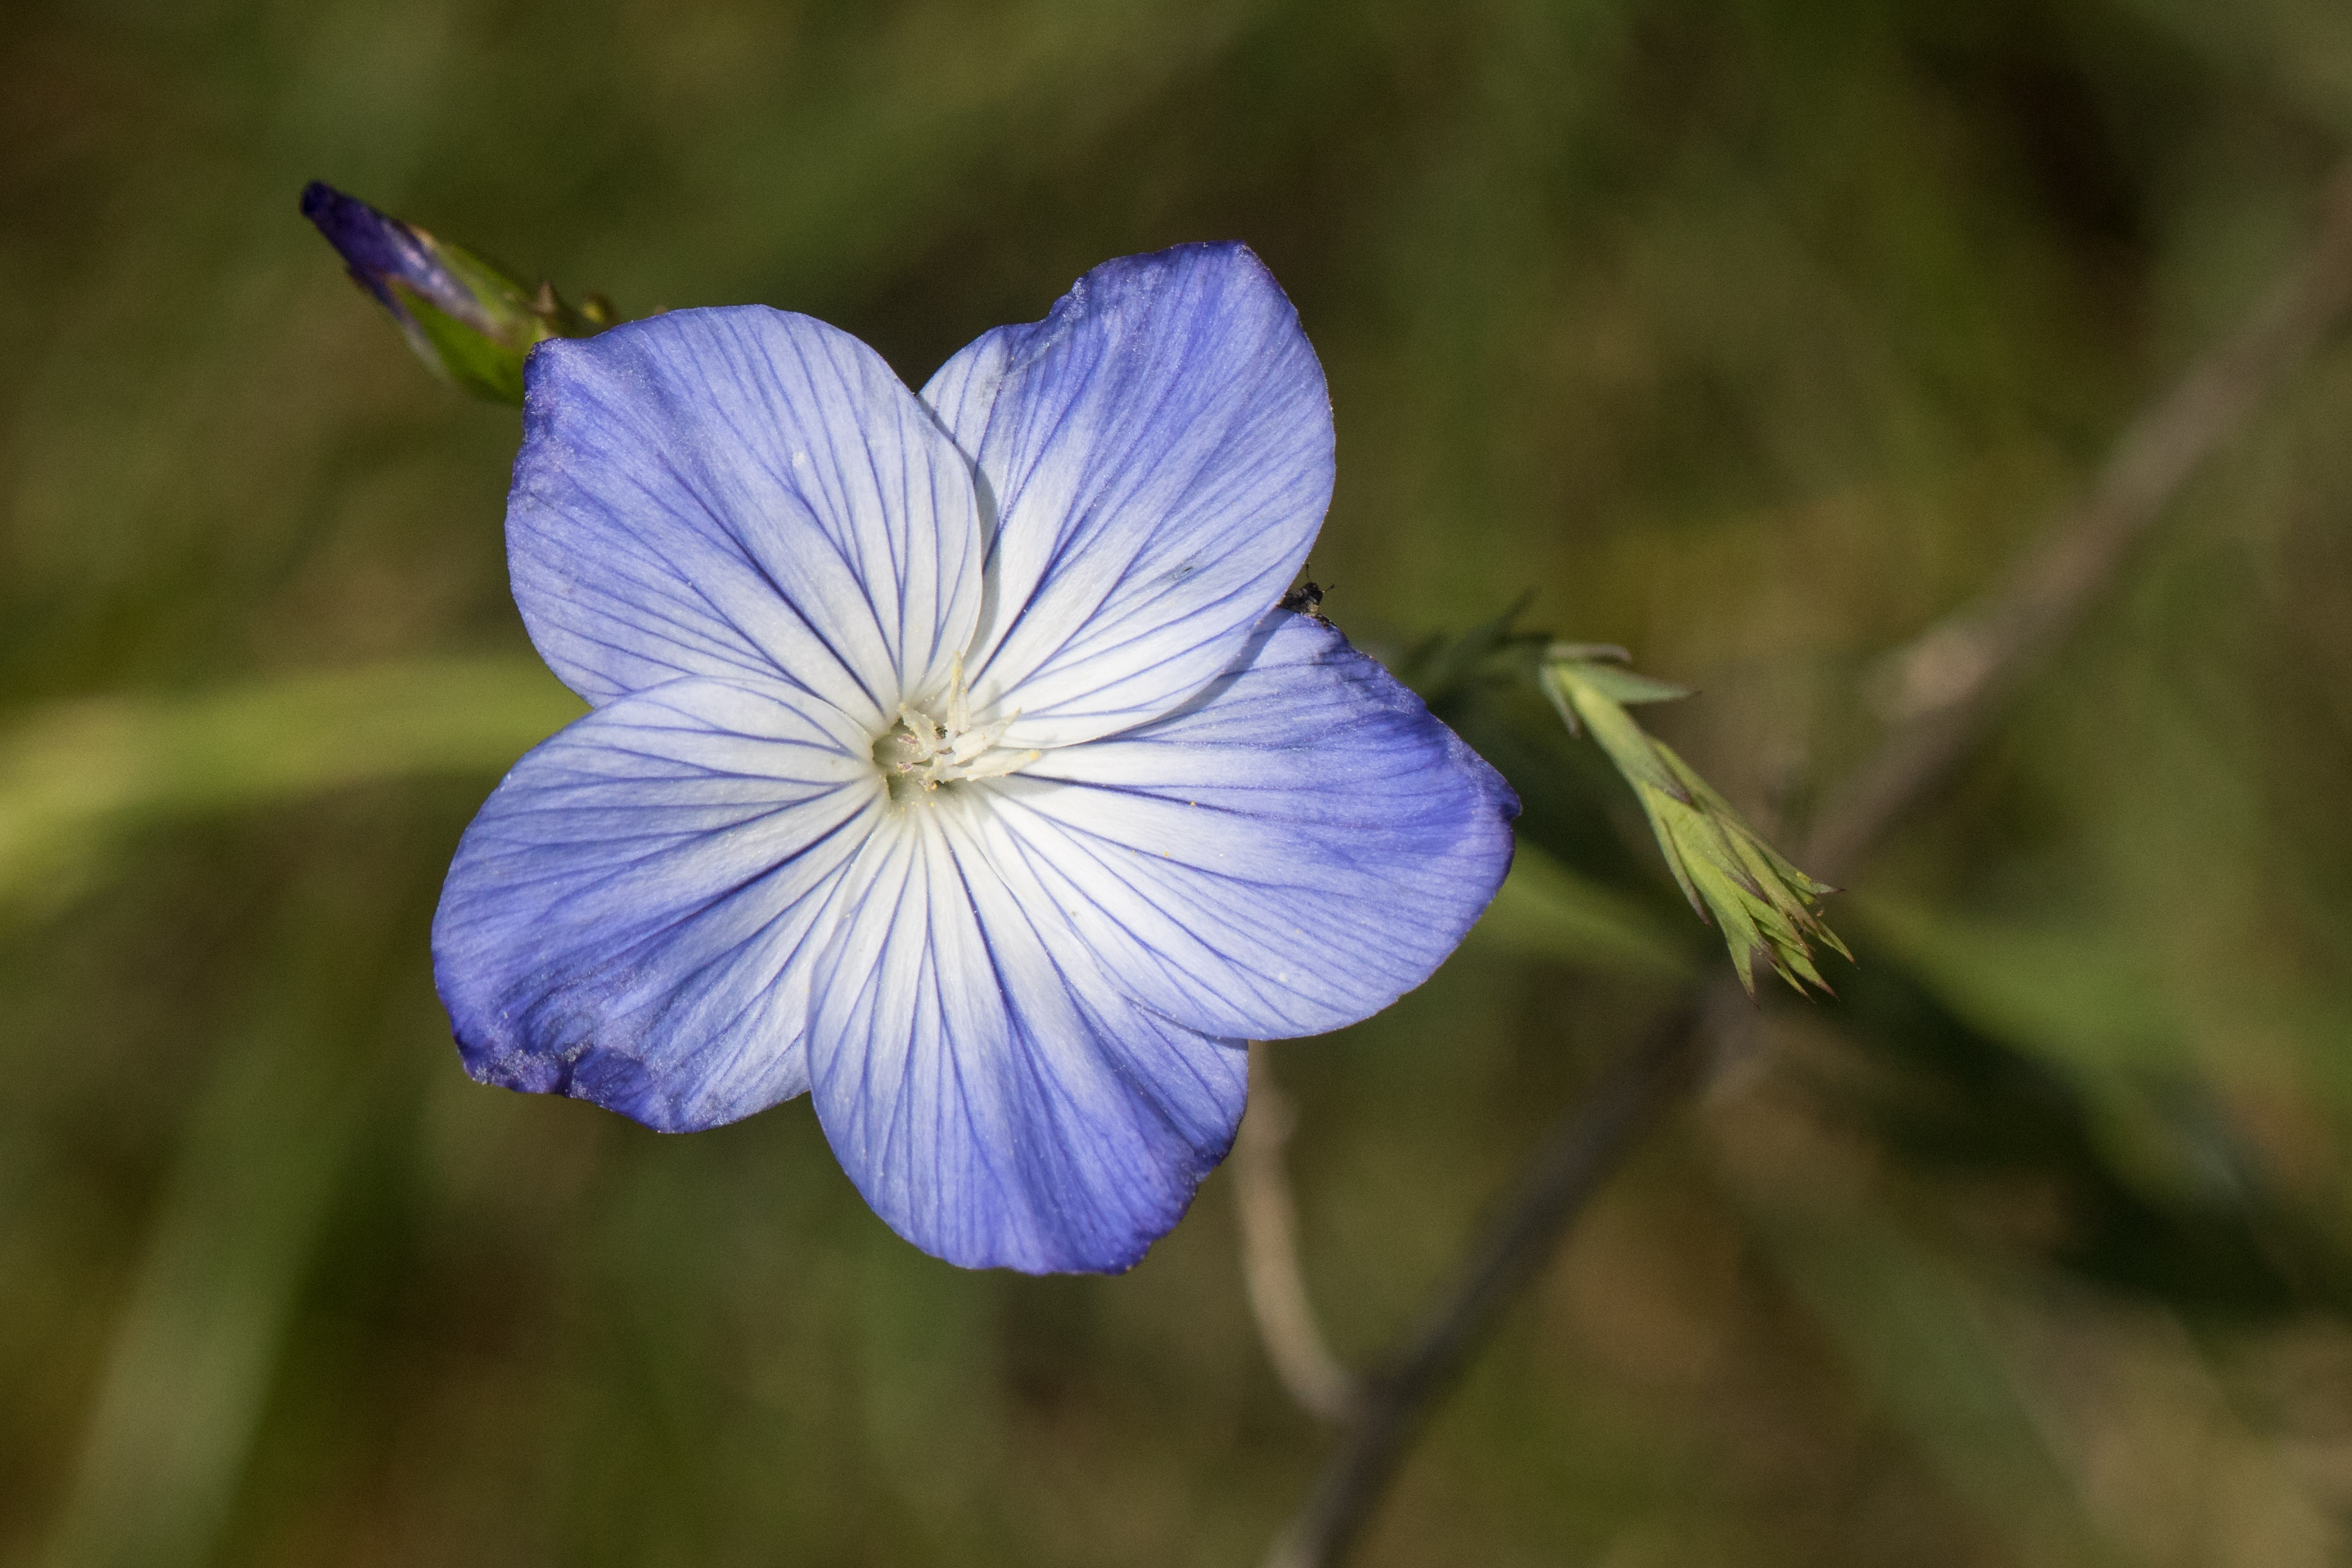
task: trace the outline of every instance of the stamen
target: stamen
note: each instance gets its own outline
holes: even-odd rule
[[[951,659],[945,724],[927,711],[902,702],[898,723],[876,740],[872,756],[888,784],[893,799],[904,805],[948,784],[1007,776],[1040,758],[1041,751],[1006,752],[1000,743],[1020,714],[1017,710],[994,723],[976,728],[971,724],[970,694],[960,653]]]
[[[950,699],[949,731],[959,734],[970,728],[968,692],[964,680],[962,653],[957,652],[951,658]]]

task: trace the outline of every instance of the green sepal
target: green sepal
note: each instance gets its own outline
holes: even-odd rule
[[[545,282],[533,291],[509,273],[463,247],[434,241],[440,261],[472,297],[486,325],[461,319],[441,309],[400,278],[386,283],[408,310],[418,331],[411,338],[426,364],[474,395],[519,406],[524,399],[523,366],[532,347],[548,338],[590,336],[613,323],[611,309],[601,296],[592,296],[583,308],[570,306]]]
[[[437,309],[419,294],[395,279],[390,286],[408,310],[423,340],[415,343],[421,359],[430,367],[464,390],[485,399],[520,406],[524,392],[523,366],[530,347],[552,333],[541,331],[518,344],[487,334]]]
[[[1579,680],[1613,702],[1628,705],[1683,700],[1694,694],[1691,689],[1641,675],[1630,670],[1631,654],[1619,645],[1553,642],[1545,652],[1546,662],[1574,666]],[[1579,731],[1578,720],[1571,706],[1561,705],[1561,712],[1572,734]]]

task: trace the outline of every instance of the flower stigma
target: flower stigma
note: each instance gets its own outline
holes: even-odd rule
[[[872,752],[895,804],[905,805],[922,799],[943,784],[1009,775],[1042,755],[1040,750],[1011,751],[999,746],[1002,737],[1019,716],[1018,710],[993,724],[976,726],[971,721],[969,693],[961,653],[953,658],[944,721],[927,710],[902,702],[898,722],[876,739]]]

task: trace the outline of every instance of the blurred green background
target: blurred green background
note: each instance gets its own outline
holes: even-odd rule
[[[504,765],[575,709],[532,659],[507,595],[499,527],[518,419],[430,381],[294,210],[313,175],[622,311],[754,300],[816,313],[873,342],[912,383],[987,326],[1036,318],[1090,264],[1188,238],[1245,237],[1290,290],[1331,377],[1341,477],[1314,565],[1339,623],[1375,649],[1473,625],[1532,590],[1528,623],[1633,647],[1644,669],[1704,689],[1656,722],[1725,791],[1793,842],[1822,787],[1872,743],[1880,657],[1979,590],[2074,495],[2128,417],[2239,316],[2305,236],[2318,182],[2352,137],[2352,13],[2338,0],[1486,0],[1454,6],[1261,0],[851,4],[17,0],[0,48],[0,1563],[1247,1563],[1307,1488],[1328,1440],[1274,1385],[1243,1307],[1226,1175],[1137,1271],[1110,1281],[958,1273],[890,1237],[839,1174],[804,1102],[687,1140],[465,1079],[428,983],[426,924],[454,840]],[[2127,577],[1935,807],[1906,826],[1831,910],[1864,961],[1822,1008],[1789,1005],[1616,1181],[1448,1405],[1365,1543],[1369,1563],[2320,1565],[2352,1541],[2352,353],[2339,334],[2194,484]],[[1714,940],[1676,906],[1625,803],[1535,707],[1490,690],[1449,710],[1529,795],[1530,880],[1425,989],[1343,1036],[1284,1047],[1307,1268],[1340,1350],[1365,1358],[1403,1331],[1549,1122]],[[1588,919],[1597,881],[1640,915]]]

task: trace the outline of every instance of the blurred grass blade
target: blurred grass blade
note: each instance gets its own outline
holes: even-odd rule
[[[1755,1212],[1749,1233],[1763,1244],[1776,1269],[1814,1317],[1871,1406],[1899,1427],[1958,1498],[2026,1563],[2097,1566],[2128,1561],[2092,1521],[2075,1480],[2045,1435],[2043,1416],[2028,1398],[2031,1379],[1958,1268],[1918,1245],[1876,1205],[1861,1205],[1832,1215]]]
[[[373,889],[316,879],[284,911],[272,962],[264,967],[243,1024],[230,1034],[188,1121],[108,1356],[68,1501],[47,1546],[46,1568],[194,1568],[211,1561],[244,1472],[297,1298],[366,1108],[366,1056],[352,1047],[351,976],[356,955],[382,943]]]
[[[1642,903],[1564,865],[1524,840],[1517,847],[1508,877],[1472,931],[1472,940],[1529,957],[1671,980],[1689,979],[1692,966],[1686,947]]]
[[[331,788],[426,774],[499,774],[532,745],[586,710],[536,659],[436,661],[279,677],[194,696],[101,698],[56,704],[0,726],[0,909],[26,900],[67,898],[91,874],[120,835],[152,823],[286,799]]]
[[[1646,734],[1626,710],[1626,705],[1681,699],[1688,690],[1623,668],[1624,651],[1601,644],[1555,644],[1539,666],[1539,680],[1571,732],[1588,732],[1633,788],[1671,870],[1693,910],[1720,928],[1742,985],[1754,994],[1753,966],[1763,961],[1797,990],[1828,989],[1812,959],[1813,942],[1852,957],[1814,909],[1818,899],[1834,889],[1808,877],[1780,855],[1670,747]]]

